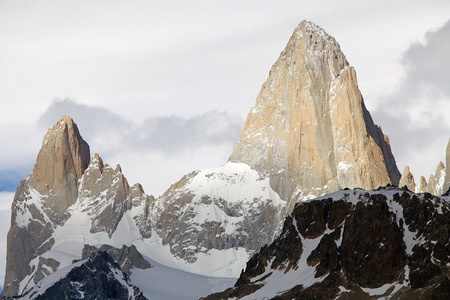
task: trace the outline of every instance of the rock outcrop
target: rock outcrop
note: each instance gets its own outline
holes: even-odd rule
[[[402,176],[400,179],[398,186],[401,187],[407,186],[408,190],[415,192],[416,188],[416,186],[413,174],[410,171],[409,165],[408,167],[407,165],[404,169]]]
[[[419,193],[423,193],[428,192],[428,184],[424,176],[421,176],[420,178],[420,182],[418,187],[416,188],[416,192]]]
[[[434,175],[432,173],[429,177],[428,183],[423,175],[420,179],[418,187],[415,183],[414,176],[410,171],[409,166],[405,167],[403,174],[399,182],[399,187],[407,186],[408,190],[413,191],[417,193],[429,193],[438,196],[442,195],[446,192],[445,188],[446,176],[446,171],[447,169],[442,162],[439,162]]]
[[[434,195],[442,195],[445,191],[444,189],[443,191],[445,178],[445,169],[446,171],[444,164],[440,162],[437,167],[434,175],[430,175],[428,183],[428,192]]]
[[[328,193],[347,187],[359,187],[370,189],[391,183],[397,185],[400,175],[391,152],[388,139],[374,123],[365,105],[357,84],[356,72],[348,63],[337,42],[321,28],[311,22],[303,21],[295,30],[286,47],[273,67],[256,100],[256,104],[249,113],[240,139],[228,160],[248,164],[251,168],[270,176],[271,186],[283,199],[290,201],[290,207],[299,200]]]
[[[450,245],[448,235],[450,231],[450,199],[436,197],[429,194],[417,194],[396,188],[389,187],[372,191],[356,190],[343,190],[327,196],[309,201],[298,203],[290,216],[286,219],[281,236],[252,257],[234,287],[221,293],[211,295],[205,299],[226,299],[230,298],[247,299],[376,299],[382,298],[397,299],[445,299],[450,293],[450,283],[447,264],[450,258]]]
[[[98,248],[94,246],[89,245],[85,245],[83,249],[81,259],[83,260],[87,259],[95,253],[98,252],[105,252],[109,254],[114,262],[118,264],[123,272],[130,277],[132,268],[147,269],[152,267],[151,265],[138,251],[134,245],[129,246],[123,245],[120,249],[113,247],[109,245],[103,245]]]
[[[122,271],[120,267],[107,252],[101,251],[95,252],[84,261],[70,270],[66,275],[55,282],[49,287],[45,287],[52,278],[48,278],[39,283],[25,295],[29,299],[42,300],[55,299],[121,299],[126,300],[130,299],[143,300],[147,299],[139,289],[130,283],[127,274]]]

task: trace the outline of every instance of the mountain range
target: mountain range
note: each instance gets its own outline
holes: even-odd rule
[[[188,173],[158,198],[146,194],[140,183],[130,186],[119,164],[114,168],[104,162],[97,153],[92,156],[73,119],[64,115],[45,135],[32,172],[19,184],[12,205],[11,227],[8,234],[6,274],[2,299],[197,299],[201,297],[208,299],[244,298],[249,299],[308,299],[437,298],[450,293],[449,265],[449,196],[437,197],[449,188],[450,172],[441,161],[428,183],[423,179],[418,187],[408,167],[400,175],[387,137],[373,121],[358,87],[355,69],[349,65],[336,40],[312,22],[302,21],[294,31],[285,49],[281,52],[246,119],[242,135],[224,166]]]

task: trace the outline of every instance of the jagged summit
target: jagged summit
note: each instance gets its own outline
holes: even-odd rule
[[[88,165],[90,160],[90,152],[89,145],[83,140],[76,124],[70,116],[64,116],[52,126],[46,133],[33,170],[30,176],[30,185],[37,191],[42,194],[49,194],[47,201],[55,212],[57,218],[60,218],[67,208],[75,202],[78,192],[78,182]]]
[[[337,42],[320,27],[308,21],[302,21],[295,30],[285,49],[271,69],[269,77],[263,85],[255,104],[248,114],[241,137],[228,160],[247,164],[258,171],[269,175],[272,188],[284,199],[290,201],[291,208],[295,201],[335,191],[347,187],[359,187],[370,189],[390,183],[397,184],[401,176],[391,152],[388,139],[374,123],[366,108],[358,87],[354,68],[349,65]]]
[[[402,187],[407,186],[407,187],[409,190],[414,192],[416,190],[416,186],[413,174],[410,172],[410,168],[409,166],[405,166],[402,176],[399,182],[399,187]]]
[[[349,64],[344,54],[340,50],[340,46],[334,38],[327,33],[324,29],[310,21],[306,20],[303,20],[294,31],[285,49],[281,55],[285,55],[292,51],[301,47],[305,48],[308,53],[315,57],[320,59],[324,63],[324,67],[328,67],[331,76],[336,77],[340,74],[341,70],[348,66]]]

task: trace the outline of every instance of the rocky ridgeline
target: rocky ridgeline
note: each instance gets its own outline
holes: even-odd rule
[[[234,288],[209,296],[204,299],[226,299],[230,298],[247,299],[335,299],[376,299],[380,298],[399,299],[446,299],[450,293],[450,281],[448,277],[448,263],[450,256],[450,205],[448,197],[441,198],[427,194],[418,194],[392,187],[375,191],[353,190],[344,190],[319,199],[298,203],[290,216],[286,219],[281,235],[272,244],[264,246],[261,251],[250,259]]]
[[[409,190],[415,192],[419,193],[423,193],[427,192],[436,195],[441,195],[445,193],[449,190],[450,186],[450,170],[441,162],[439,162],[434,175],[432,173],[429,177],[428,182],[426,181],[425,177],[421,176],[420,178],[419,185],[416,185],[415,181],[414,176],[410,171],[409,165],[405,167],[401,178],[399,182],[399,186],[402,187],[406,186]],[[447,167],[450,163],[450,138],[446,150],[446,161]]]

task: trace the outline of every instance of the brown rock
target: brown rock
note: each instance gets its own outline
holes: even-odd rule
[[[67,209],[71,205],[76,201],[78,194],[78,182],[88,165],[90,158],[89,145],[82,139],[77,126],[69,116],[63,116],[45,135],[32,173],[30,177],[30,186],[37,190],[41,195],[48,195],[46,205],[52,212],[51,218],[59,224],[63,214]]]
[[[409,165],[408,167],[407,165],[404,169],[402,176],[400,179],[398,186],[401,187],[407,186],[408,190],[415,192],[416,188],[416,184],[415,183],[413,174],[410,171]]]
[[[417,193],[424,193],[428,191],[428,185],[426,180],[422,175],[420,178],[420,183],[416,190]]]
[[[439,196],[443,194],[446,191],[442,189],[444,188],[445,174],[446,170],[444,164],[440,161],[437,167],[434,175],[430,175],[427,188],[429,193]]]

